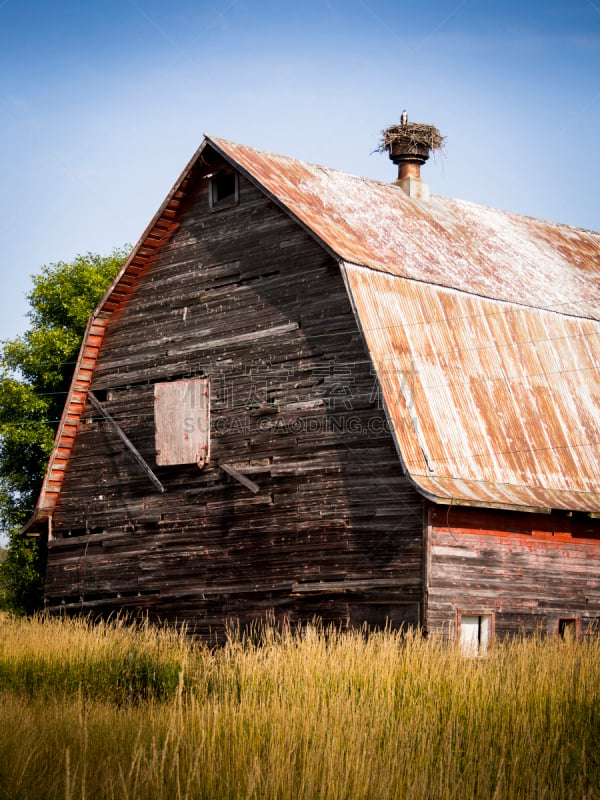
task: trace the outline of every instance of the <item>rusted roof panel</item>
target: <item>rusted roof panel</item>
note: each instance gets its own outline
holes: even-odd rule
[[[600,319],[600,234],[439,197],[423,203],[410,199],[398,186],[362,178],[210,137],[209,142],[252,180],[266,190],[337,255],[346,261],[415,280],[451,287],[488,297]]]
[[[553,508],[587,511],[600,511],[600,365],[597,357],[600,341],[600,322],[488,299],[379,272],[347,263],[343,268],[358,319],[372,357],[401,456],[409,474],[424,493],[440,502],[471,503],[502,507]]]

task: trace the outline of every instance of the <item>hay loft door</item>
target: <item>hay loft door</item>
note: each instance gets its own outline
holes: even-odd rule
[[[196,378],[172,382],[155,384],[154,405],[156,461],[159,466],[190,464],[195,463],[201,468],[210,459],[210,384],[208,378]]]

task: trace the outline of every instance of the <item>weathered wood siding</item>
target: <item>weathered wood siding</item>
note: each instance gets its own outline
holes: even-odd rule
[[[427,568],[428,600],[427,622],[429,631],[440,631],[454,636],[458,614],[493,614],[495,634],[499,638],[524,631],[558,632],[559,619],[578,619],[578,631],[583,634],[600,622],[600,521],[580,515],[553,514],[543,515],[445,507],[431,508]]]
[[[91,388],[155,472],[167,491],[158,493],[111,430],[88,403],[76,437],[53,522],[54,539],[50,541],[46,591],[48,606],[74,612],[109,612],[127,606],[191,624],[200,634],[221,630],[228,617],[246,623],[270,610],[292,622],[317,615],[341,624],[422,622],[423,502],[403,474],[382,412],[370,363],[357,328],[337,264],[326,252],[249,182],[239,178],[239,205],[209,210],[207,180],[200,181],[177,231],[157,256],[128,301],[110,321],[95,369]],[[211,453],[208,465],[156,466],[153,409],[155,383],[207,375],[211,383]],[[218,467],[220,462],[235,467],[260,488],[254,494]]]

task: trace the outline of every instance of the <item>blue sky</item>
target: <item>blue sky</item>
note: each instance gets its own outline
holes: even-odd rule
[[[367,176],[392,181],[395,169],[385,156],[373,154],[382,128],[397,121],[404,106],[413,121],[436,123],[447,139],[446,156],[425,166],[423,175],[435,192],[527,214],[600,230],[600,205],[595,197],[600,181],[600,0],[496,2],[492,0],[400,0],[308,0],[304,2],[235,0],[161,0],[87,0],[55,2],[0,0],[0,280],[0,338],[12,337],[25,329],[29,278],[45,263],[70,259],[80,252],[102,252],[136,241],[205,132]]]

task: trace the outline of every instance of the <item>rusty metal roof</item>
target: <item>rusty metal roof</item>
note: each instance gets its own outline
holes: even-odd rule
[[[336,255],[345,261],[414,280],[455,288],[488,297],[600,319],[600,234],[436,196],[425,202],[412,200],[398,186],[353,176],[334,170],[212,138],[209,142],[294,216]]]
[[[598,365],[600,321],[600,234],[440,197],[424,202],[412,200],[397,186],[350,175],[208,136],[189,162],[90,320],[33,522],[49,518],[55,506],[107,321],[122,302],[127,302],[136,282],[179,224],[180,211],[207,149],[213,148],[284,209],[340,261],[355,312],[378,373],[401,459],[420,491],[437,501],[519,508],[600,510],[600,373]]]
[[[346,264],[343,270],[374,365],[402,459],[409,474],[423,493],[439,502],[492,505],[496,507],[593,511],[600,509],[600,322],[506,303]]]
[[[340,259],[355,312],[374,363],[402,461],[419,490],[436,501],[533,510],[565,509],[598,512],[600,507],[600,234],[440,197],[424,202],[412,200],[396,185],[372,181],[219,140],[212,140],[217,149],[280,203]]]

